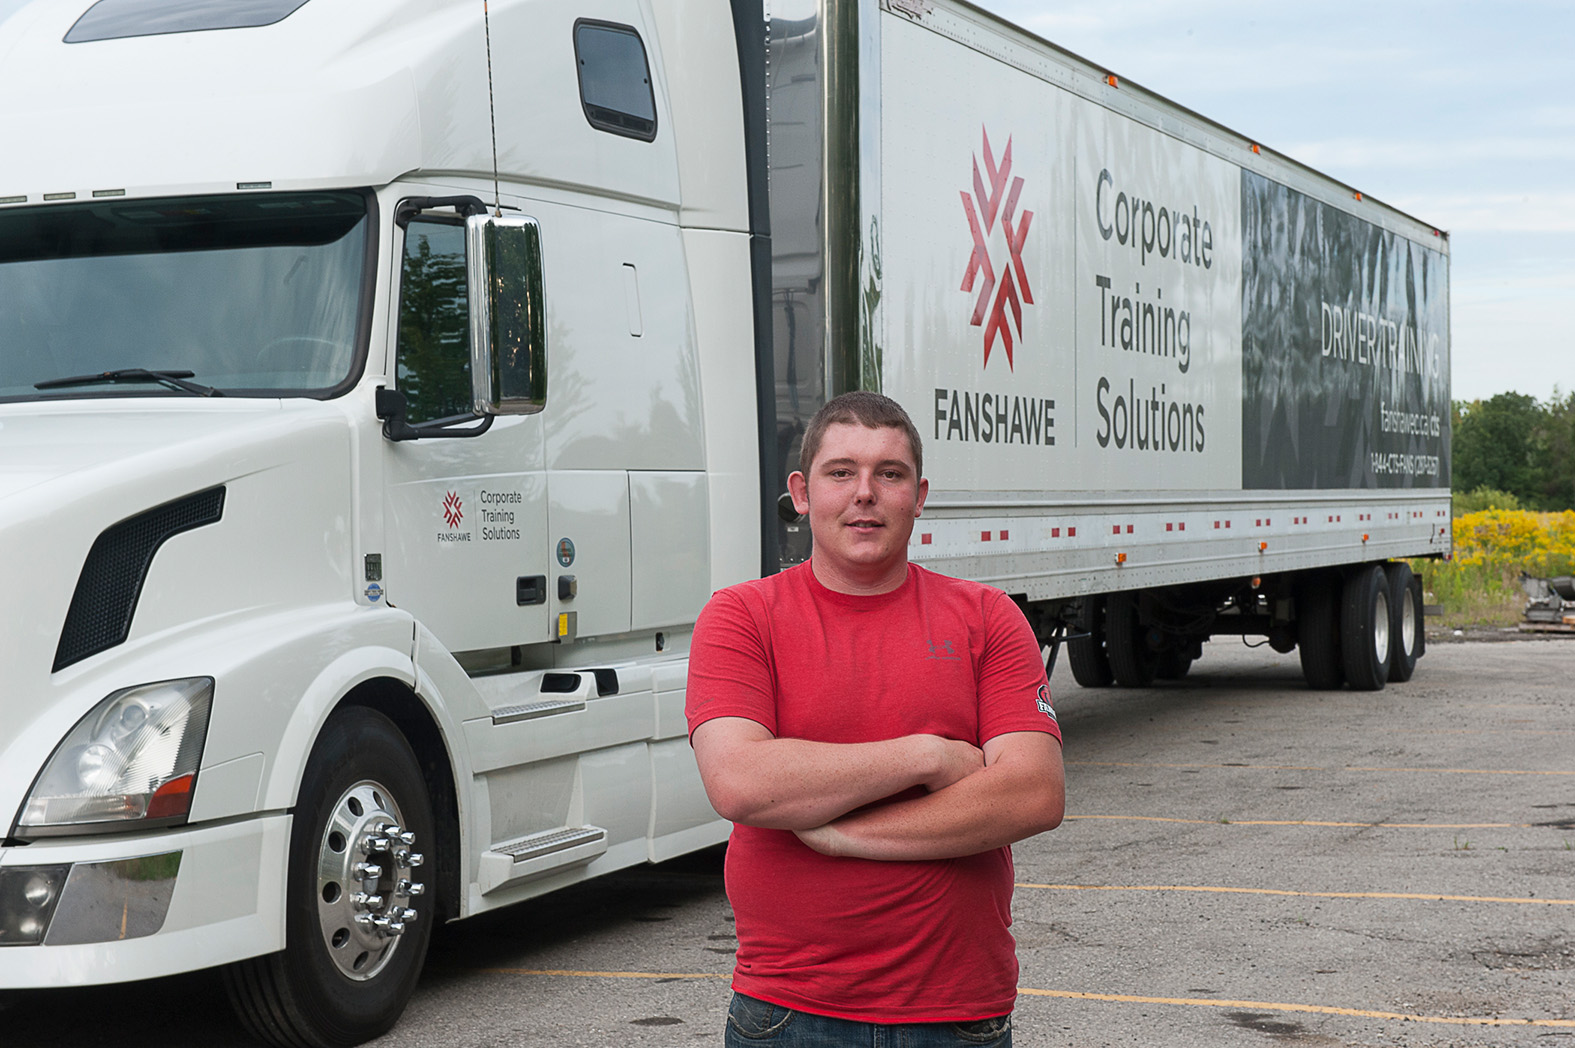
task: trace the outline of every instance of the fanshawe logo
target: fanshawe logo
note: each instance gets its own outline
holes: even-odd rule
[[[462,502],[457,493],[453,491],[448,491],[442,503],[442,510],[445,521],[450,529],[458,528],[463,519]]]
[[[977,153],[973,159],[973,193],[964,190],[960,193],[974,244],[960,288],[965,293],[979,289],[969,324],[983,327],[984,363],[986,368],[997,336],[1002,339],[1009,370],[1013,370],[1014,325],[1017,339],[1022,338],[1022,306],[1035,304],[1021,255],[1033,216],[1029,210],[1016,214],[1024,179],[1012,176],[1012,141],[1009,136],[998,167],[986,129],[982,128],[984,171],[982,175]],[[991,259],[991,242],[998,218],[1006,250],[999,271]],[[1006,317],[1010,308],[1011,322]]]
[[[1036,700],[1036,704],[1039,710],[1045,714],[1053,721],[1058,723],[1058,719],[1052,704],[1048,684],[1042,684],[1038,689]]]

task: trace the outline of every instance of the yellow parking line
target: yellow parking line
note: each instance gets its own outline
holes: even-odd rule
[[[1412,824],[1385,822],[1357,822],[1306,820],[1254,820],[1229,818],[1211,819],[1197,819],[1128,815],[1069,814],[1063,818],[1070,820],[1133,821],[1205,825],[1224,824],[1246,826],[1299,826],[1345,828],[1439,829],[1446,830],[1521,828],[1536,828],[1533,824],[1517,823],[1425,824]]]
[[[708,979],[729,979],[729,975],[714,973],[686,973],[542,969],[511,968],[480,968],[467,970],[489,974],[504,974],[594,978],[633,979],[647,979],[651,980],[670,979],[703,980]]]
[[[1131,995],[1103,994],[1018,987],[1018,992],[1022,995],[1115,1002],[1276,1011],[1283,1012],[1321,1014],[1468,1026],[1519,1026],[1575,1028],[1575,1019],[1534,1019],[1434,1016],[1329,1006],[1257,1001],[1235,1001]]]
[[[1334,1015],[1440,1024],[1475,1026],[1521,1026],[1575,1028],[1575,1019],[1532,1019],[1432,1016],[1330,1006],[1288,1003],[1106,994],[1019,987],[1018,994],[1030,996],[1110,1002],[1259,1010]],[[686,973],[513,968],[468,969],[479,973],[565,977],[658,980],[726,980],[730,975],[718,973]]]
[[[1046,884],[1018,882],[1016,888],[1052,890],[1083,891],[1180,892],[1224,894],[1246,894],[1290,897],[1473,902],[1557,906],[1575,906],[1575,899],[1547,899],[1516,897],[1494,897],[1425,893],[1370,892],[1326,892],[1217,886],[1179,885],[1100,885]]]
[[[1292,766],[1240,763],[1189,763],[1088,761],[1068,760],[1066,766],[1203,769],[1274,770],[1334,772],[1348,771],[1357,772],[1419,772],[1445,774],[1565,776],[1575,776],[1575,770],[1475,769],[1408,767],[1382,767],[1352,766],[1334,767]]]

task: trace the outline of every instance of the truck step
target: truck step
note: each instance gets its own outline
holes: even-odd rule
[[[607,834],[605,829],[594,826],[554,828],[496,844],[482,854],[478,870],[481,892],[485,894],[510,883],[565,867],[588,862],[607,852]]]
[[[572,848],[583,844],[605,842],[606,831],[597,827],[581,827],[569,827],[539,832],[504,844],[496,845],[492,850],[512,857],[515,863]]]
[[[507,724],[559,714],[585,710],[587,701],[578,697],[566,699],[551,699],[535,702],[502,707],[492,710],[491,717],[494,725]]]

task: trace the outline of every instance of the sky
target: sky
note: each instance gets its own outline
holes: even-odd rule
[[[1575,5],[1565,0],[1328,0],[1276,3],[1248,0],[983,0],[984,7],[1099,65],[1450,233],[1453,398],[1468,401],[1511,390],[1539,398],[1575,391],[1575,85]],[[0,0],[0,21],[26,1]]]
[[[1246,0],[973,0],[981,6],[1098,65],[1450,233],[1452,397],[1466,402],[1513,390],[1543,400],[1575,391],[1575,69],[1575,5],[1565,0],[1510,0],[1503,2],[1384,0],[1269,3]]]

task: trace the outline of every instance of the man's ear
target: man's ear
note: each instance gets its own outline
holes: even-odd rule
[[[918,484],[917,498],[915,509],[915,519],[921,516],[924,503],[927,496],[928,488],[928,482],[927,478],[921,478]]]
[[[802,515],[807,515],[809,511],[809,502],[807,486],[807,480],[801,471],[793,471],[788,478],[788,488],[795,510]]]

